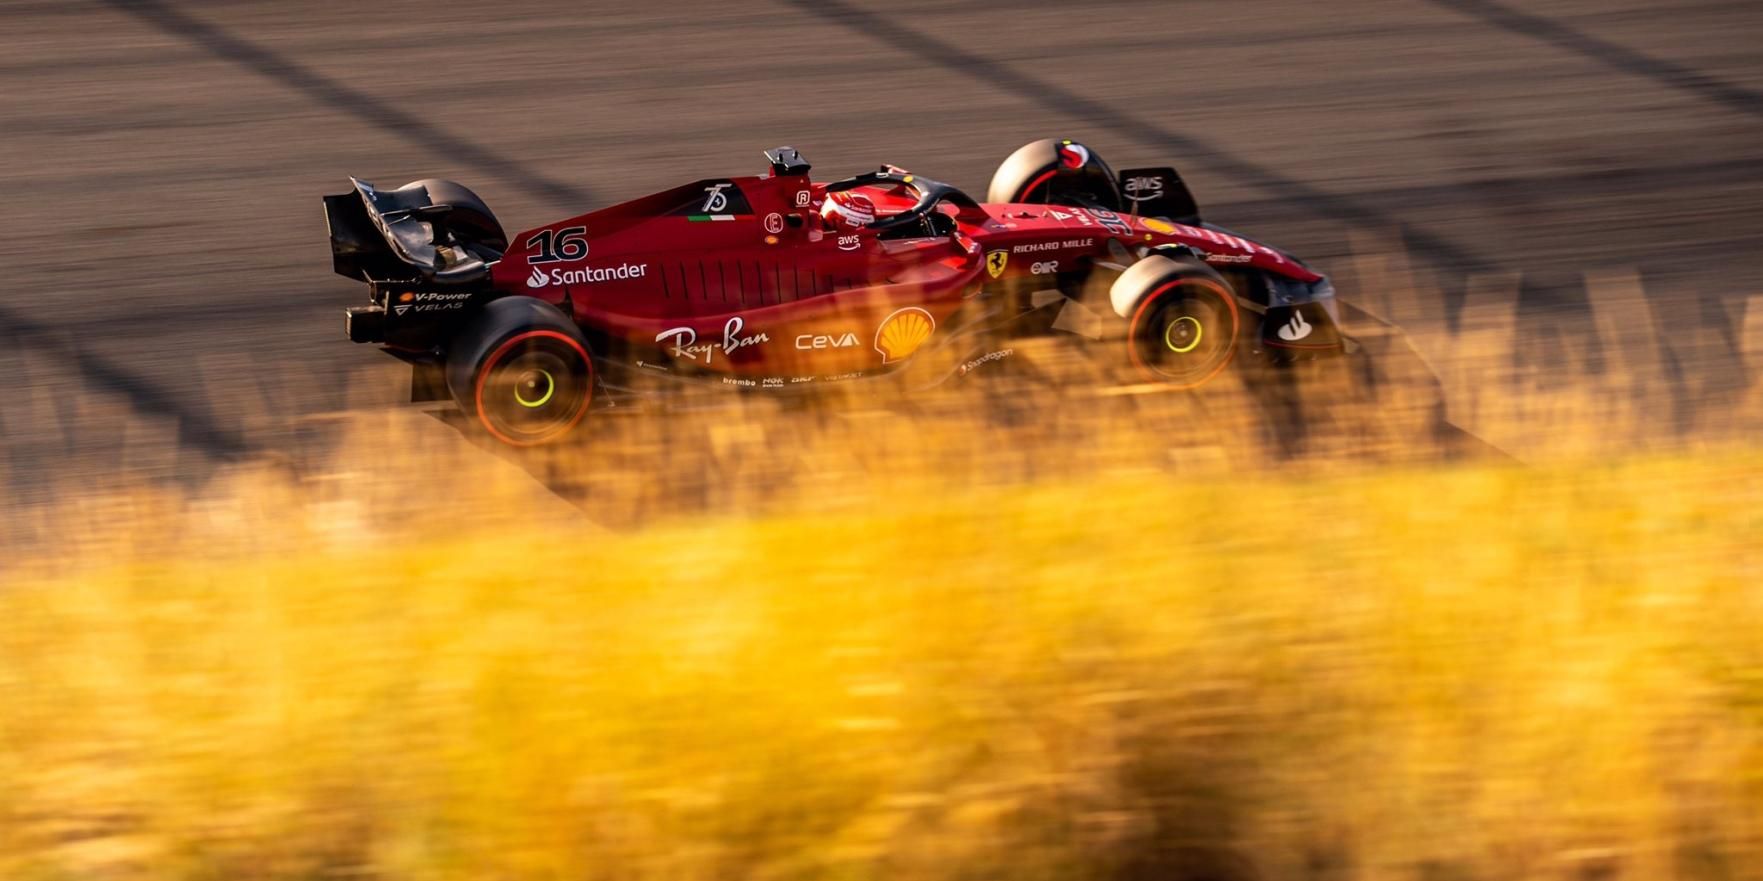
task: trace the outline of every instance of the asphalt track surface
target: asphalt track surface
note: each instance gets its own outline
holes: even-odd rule
[[[345,188],[347,174],[389,185],[428,176],[473,186],[515,230],[703,176],[757,172],[762,148],[793,143],[829,177],[894,163],[982,192],[996,163],[1018,144],[1047,135],[1080,136],[1119,166],[1172,163],[1184,170],[1210,218],[1285,246],[1335,274],[1347,299],[1356,299],[1354,260],[1369,248],[1400,252],[1429,282],[1404,291],[1363,292],[1399,320],[1453,328],[1490,277],[1518,278],[1519,347],[1560,348],[1589,333],[1584,273],[1635,269],[1661,334],[1700,341],[1666,346],[1672,376],[1706,396],[1745,383],[1738,307],[1763,286],[1763,7],[1752,0],[1409,0],[966,4],[840,0],[642,4],[9,0],[0,6],[0,194],[4,194],[6,275],[0,283],[0,429],[16,486],[126,466],[130,437],[164,437],[179,453],[152,466],[174,476],[261,452],[250,421],[219,388],[246,388],[264,406],[323,413],[362,399],[348,378],[387,359],[342,339],[340,314],[363,290],[330,273],[318,196]]]

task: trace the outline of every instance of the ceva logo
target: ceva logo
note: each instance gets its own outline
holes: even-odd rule
[[[857,347],[860,343],[854,333],[846,332],[842,334],[802,334],[795,338],[795,348],[802,350]]]

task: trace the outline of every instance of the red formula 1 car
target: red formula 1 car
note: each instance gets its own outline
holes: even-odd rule
[[[702,180],[509,236],[482,201],[461,185],[432,179],[385,191],[356,180],[352,192],[325,198],[335,270],[370,285],[371,304],[347,309],[347,333],[356,342],[377,343],[416,366],[416,396],[453,399],[494,437],[517,446],[549,442],[565,435],[591,411],[673,383],[705,383],[769,393],[804,392],[830,383],[914,377],[924,385],[997,363],[1009,337],[1065,333],[1090,340],[1144,378],[1179,388],[1205,384],[1241,353],[1281,361],[1343,352],[1332,288],[1327,279],[1277,249],[1203,222],[1181,177],[1171,168],[1128,169],[1116,175],[1091,149],[1070,140],[1047,139],[1026,145],[1000,165],[983,204],[954,187],[892,167],[829,183],[811,181],[809,164],[791,147],[766,151],[767,175]]]

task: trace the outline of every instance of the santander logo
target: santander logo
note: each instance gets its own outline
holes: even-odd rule
[[[1305,338],[1312,332],[1312,325],[1305,321],[1301,313],[1294,312],[1291,320],[1278,330],[1277,335],[1283,340],[1290,342],[1295,342]]]
[[[553,269],[548,272],[535,267],[526,281],[528,289],[538,289],[554,284],[580,285],[645,277],[648,264],[624,264],[616,267],[587,267],[576,269]]]

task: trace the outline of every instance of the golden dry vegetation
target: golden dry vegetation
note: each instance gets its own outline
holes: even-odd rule
[[[981,418],[773,408],[631,423],[585,449],[531,461],[473,448],[424,416],[363,416],[320,469],[245,465],[193,494],[151,489],[72,497],[58,510],[15,513],[43,543],[9,563],[0,597],[0,879],[938,879],[1270,879],[1763,878],[1763,450],[1739,441],[1548,457],[1544,464],[1403,454],[1392,429],[1410,418],[1386,399],[1282,456],[1221,397],[1099,404],[1080,419],[1009,386],[1001,399],[967,403]]]

